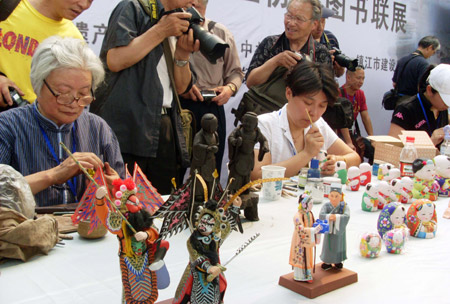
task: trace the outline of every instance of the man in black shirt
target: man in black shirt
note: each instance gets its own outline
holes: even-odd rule
[[[416,95],[418,91],[418,84],[421,77],[429,65],[428,61],[426,60],[436,53],[440,47],[440,42],[435,36],[426,36],[419,41],[418,48],[412,53],[400,59],[398,62],[392,79],[393,85],[397,90],[400,95],[411,96]]]

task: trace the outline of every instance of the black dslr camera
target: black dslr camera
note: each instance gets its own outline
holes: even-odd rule
[[[344,54],[343,55],[341,50],[335,47],[331,48],[334,50],[335,50],[334,56],[336,61],[339,65],[348,69],[349,70],[354,72],[355,71],[357,66],[358,66],[358,59],[352,59]]]
[[[190,7],[185,11],[181,8],[176,9],[165,13],[168,14],[178,12],[188,12],[193,16],[188,20],[190,24],[189,28],[193,28],[194,39],[198,39],[200,42],[200,50],[203,55],[213,64],[215,64],[217,59],[224,56],[226,48],[229,48],[229,45],[219,37],[215,35],[210,33],[201,26],[201,24],[204,20],[204,18],[194,7]]]
[[[2,112],[12,108],[21,107],[29,104],[29,102],[21,97],[20,95],[15,88],[11,87],[9,87],[9,91],[12,101],[13,101],[13,105],[2,108],[0,106],[0,112]]]

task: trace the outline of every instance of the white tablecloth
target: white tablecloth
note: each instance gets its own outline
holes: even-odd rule
[[[358,192],[346,193],[346,200],[351,209],[351,218],[347,228],[347,245],[348,257],[343,266],[358,273],[358,282],[348,286],[310,300],[277,284],[279,277],[292,271],[288,261],[293,225],[292,219],[297,207],[297,199],[282,199],[270,202],[263,199],[259,202],[259,222],[243,222],[244,234],[233,232],[221,248],[221,260],[225,261],[232,256],[237,248],[256,232],[260,232],[261,236],[240,255],[229,264],[225,273],[228,281],[228,286],[225,296],[225,303],[302,303],[306,301],[313,303],[450,303],[450,267],[449,263],[450,251],[450,221],[441,217],[447,207],[449,199],[440,198],[436,203],[438,216],[438,230],[435,238],[427,240],[410,237],[404,253],[400,255],[388,254],[383,246],[380,256],[375,259],[363,259],[359,253],[359,239],[362,233],[370,231],[376,232],[376,224],[379,212],[369,213],[361,210],[361,197],[365,188],[361,188]],[[39,256],[26,263],[11,261],[0,265],[0,304],[22,303],[120,303],[122,289],[120,276],[117,239],[110,234],[100,240],[84,240],[74,233],[74,240],[66,241],[64,246],[57,245],[47,256]],[[190,234],[187,230],[169,239],[170,248],[165,259],[172,281],[168,288],[160,291],[158,300],[172,298],[188,259],[186,241]],[[317,218],[321,205],[314,205],[313,212]],[[317,262],[320,262],[321,244],[317,249]]]

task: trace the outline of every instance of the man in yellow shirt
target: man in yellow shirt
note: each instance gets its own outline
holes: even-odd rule
[[[72,21],[92,4],[93,0],[22,0],[7,19],[0,23],[0,108],[4,108],[8,105],[12,105],[12,100],[9,91],[9,87],[15,88],[24,99],[30,102],[34,102],[36,96],[33,91],[29,77],[32,57],[39,43],[48,37],[55,35],[83,39],[83,37]]]

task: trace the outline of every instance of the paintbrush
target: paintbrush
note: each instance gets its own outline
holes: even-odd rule
[[[311,118],[307,108],[305,108],[305,110],[309,119],[309,120],[311,124],[312,127],[313,123],[313,122]]]

